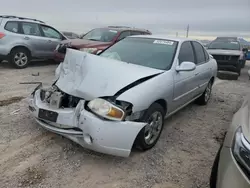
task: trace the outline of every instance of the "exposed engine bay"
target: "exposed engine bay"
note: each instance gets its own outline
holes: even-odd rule
[[[61,91],[57,86],[53,85],[52,87],[48,88],[42,88],[40,92],[40,97],[42,101],[50,104],[50,107],[55,109],[62,108],[75,108],[80,100],[82,100],[78,97],[75,97],[71,95],[69,95]]]
[[[41,101],[42,101],[49,104],[49,106],[51,109],[68,108],[76,108],[80,100],[85,100],[82,98],[76,97],[68,94],[60,90],[56,85],[52,85],[51,87],[47,88],[41,88],[40,91],[40,97]],[[132,113],[132,104],[127,102],[116,100],[115,97],[101,97],[104,99],[120,107],[125,111],[127,115],[131,115]],[[89,101],[85,101],[86,103],[85,107],[86,107],[87,111],[88,109],[87,105]]]

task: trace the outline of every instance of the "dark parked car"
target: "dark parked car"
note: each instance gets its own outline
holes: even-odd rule
[[[96,54],[102,51],[115,43],[128,36],[135,35],[149,35],[153,34],[149,31],[145,29],[140,29],[122,26],[108,26],[110,27],[98,28],[94,29],[90,31],[78,39],[65,40],[58,45],[54,52],[54,58],[55,60],[60,62],[64,60],[64,57],[66,52],[66,48],[69,48],[78,49],[89,53]]]
[[[207,49],[210,54],[216,59],[218,66],[218,70],[235,72],[236,73],[237,73],[239,77],[241,73],[241,68],[245,66],[246,57],[244,53],[244,50],[241,45],[237,40],[231,40],[225,39],[221,40],[217,39],[210,43]]]

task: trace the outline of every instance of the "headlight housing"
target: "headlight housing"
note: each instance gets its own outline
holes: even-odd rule
[[[242,128],[240,127],[239,127],[236,132],[235,135],[232,150],[234,156],[236,160],[247,172],[248,173],[250,173],[250,144],[248,140],[245,137],[242,132]]]
[[[101,98],[98,98],[91,101],[87,104],[88,108],[94,113],[100,116],[110,120],[117,120],[119,121],[124,120],[125,116],[125,113],[123,109],[117,106],[106,100]]]
[[[92,53],[98,50],[97,48],[81,48],[80,51],[83,51],[88,53]]]

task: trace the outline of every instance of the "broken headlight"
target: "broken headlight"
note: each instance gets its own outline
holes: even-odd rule
[[[106,100],[101,98],[98,98],[93,100],[88,103],[88,108],[94,113],[102,117],[112,120],[123,120],[125,116],[125,113],[123,109],[117,106]]]
[[[248,173],[250,173],[250,144],[248,140],[245,137],[242,132],[242,128],[240,127],[236,130],[235,136],[232,149],[233,154],[236,160],[240,165],[243,169],[245,171]]]

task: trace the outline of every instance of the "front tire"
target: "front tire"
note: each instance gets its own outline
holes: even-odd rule
[[[155,103],[151,105],[143,116],[140,121],[149,123],[139,132],[139,133],[135,141],[135,146],[139,149],[143,151],[150,149],[156,144],[161,134],[163,128],[164,122],[164,117],[165,113],[163,108],[160,104],[156,103]]]
[[[13,49],[10,54],[10,59],[9,59],[11,64],[16,68],[21,69],[26,68],[30,62],[30,55],[29,51],[24,48],[15,48],[17,49]]]
[[[210,80],[204,92],[203,93],[196,101],[199,105],[206,105],[211,97],[212,87],[212,80]]]

